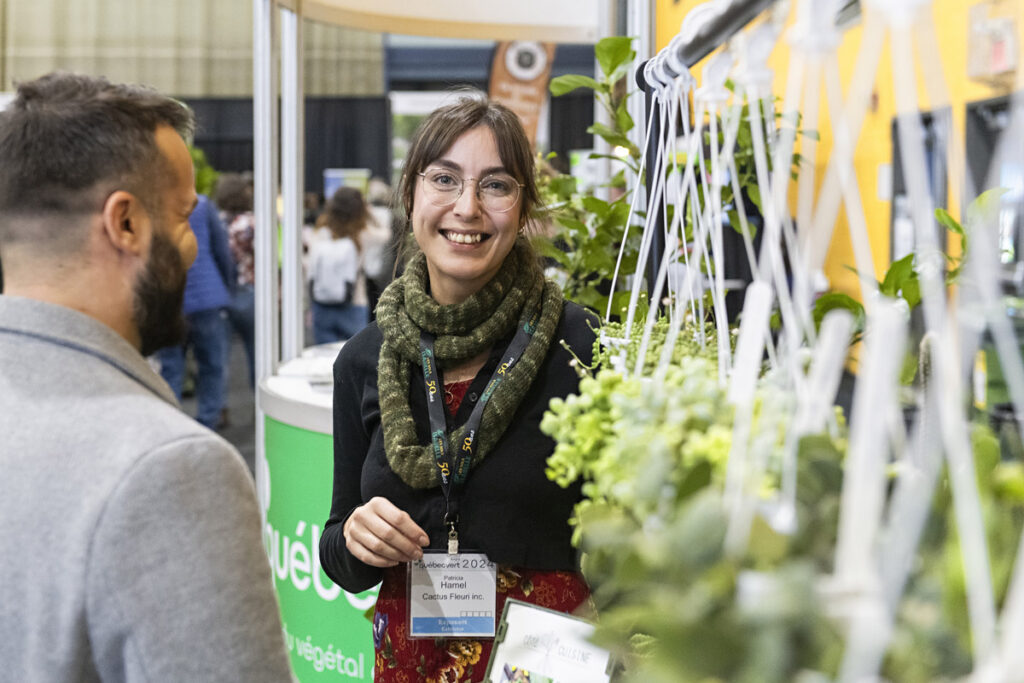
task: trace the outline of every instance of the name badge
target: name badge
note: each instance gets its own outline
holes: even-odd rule
[[[464,553],[451,555],[443,552],[427,552],[422,559],[410,563],[409,574],[410,638],[444,638],[471,637],[493,638],[495,633],[496,611],[496,565],[481,553]]]

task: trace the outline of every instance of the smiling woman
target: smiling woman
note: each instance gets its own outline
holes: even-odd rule
[[[332,509],[321,540],[321,564],[332,580],[353,593],[383,581],[375,615],[376,681],[417,670],[425,680],[478,680],[490,657],[493,622],[510,596],[567,612],[578,608],[589,596],[570,543],[569,516],[581,490],[554,486],[543,473],[554,443],[539,431],[540,418],[552,398],[563,397],[578,388],[573,356],[590,363],[596,319],[574,304],[563,301],[559,287],[544,279],[538,258],[522,231],[538,205],[532,151],[519,120],[509,109],[481,97],[471,97],[436,110],[424,121],[410,149],[400,191],[418,251],[381,297],[375,322],[344,346],[335,364],[334,426],[335,464]],[[444,552],[491,566],[491,588],[486,596],[449,591],[436,601],[407,593],[407,572],[427,551]],[[472,610],[489,615],[471,632],[460,632],[458,614],[468,598],[479,602]],[[478,578],[446,572],[447,583],[469,585]],[[444,633],[450,639],[414,638]]]

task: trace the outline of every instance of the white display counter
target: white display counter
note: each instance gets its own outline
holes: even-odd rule
[[[341,344],[314,346],[302,352],[301,356],[281,365],[277,374],[261,381],[257,398],[264,417],[265,470],[262,474],[261,499],[266,517],[264,540],[272,564],[291,661],[297,679],[306,683],[343,674],[350,680],[372,681],[374,656],[370,625],[364,614],[376,601],[376,588],[353,596],[333,584],[320,569],[318,547],[322,527],[329,515],[333,476],[332,405],[332,366]]]

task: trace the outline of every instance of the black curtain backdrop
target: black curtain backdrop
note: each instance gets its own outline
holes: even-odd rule
[[[569,169],[569,151],[575,149],[591,149],[595,145],[593,136],[585,131],[593,124],[595,103],[592,91],[580,89],[562,96],[550,98],[550,131],[549,140],[550,148],[557,156],[553,163],[560,171],[567,173]]]
[[[387,97],[307,97],[305,101],[305,187],[308,192],[322,192],[324,168],[369,168],[372,174],[390,178],[390,115]],[[218,171],[232,172],[251,171],[253,167],[253,100],[246,98],[203,98],[185,100],[195,111],[197,123],[195,146],[202,149],[211,165]]]
[[[305,186],[308,191],[322,192],[322,173],[325,168],[370,168],[372,175],[390,179],[391,155],[391,123],[389,103],[386,97],[308,97],[305,101]],[[202,149],[211,165],[218,171],[231,172],[251,171],[253,166],[253,111],[251,98],[197,98],[185,100],[195,111],[197,122],[195,145]],[[594,104],[592,93],[583,90],[550,99],[550,148],[559,155],[555,165],[568,172],[568,150],[593,147],[593,137],[585,131],[592,124]]]

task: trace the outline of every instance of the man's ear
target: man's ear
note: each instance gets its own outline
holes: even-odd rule
[[[114,248],[122,252],[137,255],[145,254],[149,246],[150,238],[150,222],[148,213],[137,196],[127,191],[117,190],[110,194],[105,201],[102,210],[102,220],[104,232]]]

